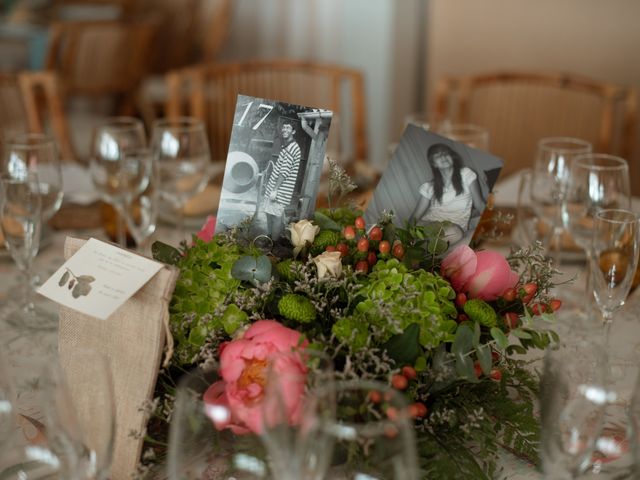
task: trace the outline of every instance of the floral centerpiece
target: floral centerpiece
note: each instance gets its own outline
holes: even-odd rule
[[[332,358],[337,377],[380,380],[403,393],[411,407],[421,470],[426,478],[491,478],[496,471],[498,450],[503,447],[535,462],[539,427],[532,410],[538,382],[523,359],[514,358],[532,348],[544,348],[556,338],[552,330],[540,327],[539,319],[551,321],[560,301],[549,297],[556,273],[537,247],[512,251],[507,257],[490,250],[475,250],[465,244],[451,250],[443,235],[444,224],[394,226],[388,213],[367,231],[361,213],[351,208],[329,208],[317,212],[313,220],[302,220],[289,226],[289,236],[276,244],[252,237],[249,222],[224,233],[214,233],[215,219],[210,219],[190,245],[183,245],[180,250],[161,244],[154,245],[155,258],[177,265],[181,272],[169,311],[175,347],[169,366],[161,371],[147,434],[149,440],[146,461],[157,459],[173,405],[175,379],[181,372],[212,360],[220,363],[223,379],[208,389],[204,401],[228,405],[233,414],[221,428],[230,428],[237,434],[260,430],[253,407],[260,397],[264,352],[283,350],[300,344],[326,352]],[[353,188],[343,172],[335,165],[331,170],[330,198]]]

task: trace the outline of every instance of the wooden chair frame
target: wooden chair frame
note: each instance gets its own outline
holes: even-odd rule
[[[435,111],[438,118],[443,119],[447,117],[451,107],[450,103],[452,92],[457,92],[458,100],[458,108],[457,115],[450,120],[462,123],[469,122],[469,113],[471,98],[475,89],[496,84],[534,84],[561,90],[583,92],[603,100],[597,143],[593,144],[596,151],[611,152],[614,138],[614,126],[616,110],[622,108],[621,148],[619,154],[628,159],[632,149],[637,105],[636,95],[632,89],[609,83],[597,81],[576,75],[559,73],[502,72],[457,77],[442,78],[437,84],[435,94]]]
[[[224,138],[223,143],[227,141],[233,118],[228,118],[229,113],[235,110],[236,93],[242,93],[238,81],[239,76],[247,73],[267,76],[271,73],[302,72],[306,74],[329,78],[333,85],[331,103],[323,106],[337,113],[341,112],[342,103],[341,96],[343,83],[348,82],[350,96],[352,121],[351,126],[354,142],[355,161],[367,161],[367,147],[365,123],[364,82],[362,73],[357,70],[340,66],[295,60],[273,60],[269,61],[257,60],[252,61],[224,64],[210,63],[174,71],[167,74],[166,79],[168,90],[166,109],[166,115],[170,117],[189,115],[205,120],[208,113],[206,85],[211,80],[225,89],[225,98],[220,99],[222,111],[216,118],[222,129],[229,129],[221,133],[217,140]],[[215,159],[221,159],[219,151]]]

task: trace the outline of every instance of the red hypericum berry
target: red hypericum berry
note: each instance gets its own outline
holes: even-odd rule
[[[503,293],[502,298],[507,302],[512,302],[516,299],[517,295],[517,290],[514,288],[509,288]]]
[[[325,250],[325,251],[329,252],[333,252],[337,251],[337,250],[336,246],[332,245],[328,245]]]
[[[561,308],[562,302],[560,299],[552,299],[549,303],[549,305],[552,311],[554,312]]]
[[[367,261],[365,260],[359,260],[355,265],[355,271],[358,272],[367,273],[369,269],[369,265]]]
[[[340,252],[342,257],[343,257],[347,256],[349,252],[349,248],[347,244],[343,243],[339,243],[336,247],[336,250]]]
[[[395,421],[398,417],[398,411],[396,407],[394,407],[390,406],[389,408],[388,406],[385,412],[387,416],[390,420]]]
[[[497,369],[492,369],[489,376],[490,376],[491,379],[496,381],[500,381],[502,377],[502,373],[501,370]]]
[[[407,365],[402,368],[402,375],[406,377],[408,380],[412,380],[416,378],[417,377],[417,373],[414,367],[410,366]]]
[[[461,308],[462,307],[463,307],[467,300],[467,297],[465,293],[458,293],[456,296],[455,301],[456,305]]]
[[[382,394],[378,391],[370,391],[368,395],[369,399],[372,403],[380,403],[382,400]]]
[[[382,240],[383,234],[383,232],[381,228],[377,226],[375,226],[370,230],[369,234],[369,238],[374,241],[378,241]]]
[[[404,257],[405,253],[405,251],[404,246],[400,243],[396,243],[393,247],[392,252],[393,256],[400,260]]]
[[[483,374],[482,369],[479,363],[478,361],[474,362],[474,371],[477,378],[480,378],[482,375]]]
[[[519,319],[519,315],[517,313],[513,312],[508,312],[504,314],[504,322],[506,326],[510,329],[513,329],[517,327]]]
[[[462,313],[459,313],[456,319],[456,320],[458,323],[462,323],[469,320],[469,318],[466,314]]]
[[[528,304],[533,298],[534,297],[537,290],[537,285],[534,283],[527,283],[522,286],[522,290],[524,291],[524,295],[522,295],[522,301],[526,304]]]
[[[496,362],[500,360],[500,354],[498,352],[494,351],[491,352],[492,360],[494,362]]]
[[[367,261],[370,267],[376,264],[378,259],[376,253],[372,251],[369,251],[367,257]]]
[[[369,249],[369,241],[367,238],[363,237],[358,240],[357,245],[357,250],[364,253],[368,251]]]
[[[426,416],[427,412],[427,407],[421,402],[415,402],[409,405],[409,412],[412,417],[417,418],[422,418]]]
[[[398,374],[396,374],[392,376],[391,383],[393,387],[394,388],[398,390],[404,390],[407,388],[408,384],[408,379],[404,375]]]
[[[391,246],[390,242],[386,240],[382,240],[379,244],[378,248],[381,254],[387,254],[391,251]]]
[[[355,229],[353,225],[347,225],[349,226],[345,226],[343,230],[343,234],[344,238],[348,240],[352,240],[356,237],[356,233]]]
[[[354,222],[356,228],[360,230],[361,230],[365,229],[366,225],[364,218],[361,216],[357,216]]]
[[[545,312],[547,307],[546,306],[545,304],[535,304],[533,305],[532,305],[531,309],[534,315],[538,316]]]

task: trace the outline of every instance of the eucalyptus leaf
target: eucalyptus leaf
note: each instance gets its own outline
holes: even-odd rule
[[[509,342],[507,336],[497,327],[492,327],[490,331],[492,337],[496,342],[499,348],[504,350],[509,346]]]
[[[464,355],[460,354],[455,354],[456,366],[456,371],[459,376],[460,377],[472,382],[478,381],[477,380],[474,367],[473,362],[469,356]]]
[[[465,354],[471,350],[473,346],[473,338],[474,334],[472,330],[466,325],[462,325],[458,327],[452,347],[451,352],[457,355],[461,354]]]
[[[530,333],[525,330],[521,328],[517,328],[510,331],[516,336],[516,337],[524,339],[531,339],[532,337]]]
[[[152,251],[152,255],[154,259],[169,265],[177,265],[182,256],[179,250],[172,246],[165,243],[159,241],[155,241],[152,245],[151,249]]]
[[[243,281],[247,281],[253,283],[263,283],[268,281],[271,277],[272,264],[267,257],[263,255],[259,256],[246,255],[241,257],[233,264],[231,272],[232,276],[237,279]]]
[[[477,348],[480,344],[480,336],[481,334],[480,325],[478,322],[474,322],[473,342],[473,346]]]
[[[478,360],[484,374],[489,375],[491,371],[492,363],[491,350],[490,346],[486,344],[482,344],[477,346],[476,351]]]

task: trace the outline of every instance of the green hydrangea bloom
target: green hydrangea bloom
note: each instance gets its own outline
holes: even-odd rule
[[[297,294],[291,293],[283,296],[278,303],[278,309],[280,314],[287,319],[303,323],[308,323],[313,322],[316,318],[316,310],[313,304],[307,297]]]
[[[465,313],[471,320],[489,328],[497,325],[497,315],[495,311],[488,303],[481,299],[469,299],[464,305],[463,309]]]

